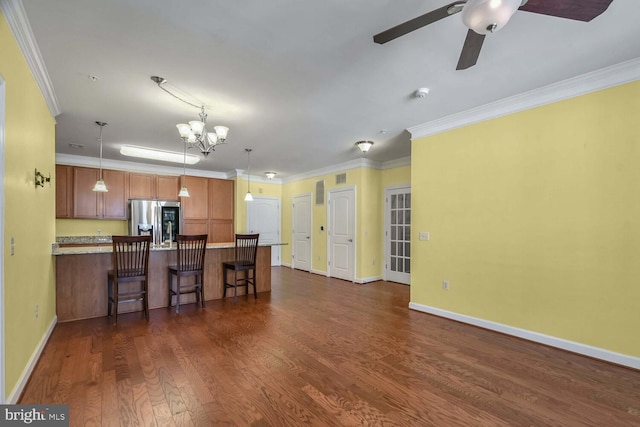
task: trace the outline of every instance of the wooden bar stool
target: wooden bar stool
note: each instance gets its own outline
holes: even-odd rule
[[[204,290],[204,260],[208,235],[176,235],[177,247],[177,265],[168,266],[168,283],[169,309],[171,306],[172,300],[172,296],[176,295],[176,313],[179,313],[180,307],[180,294],[196,293],[196,303],[200,302],[202,309],[205,306],[203,288]],[[195,275],[195,284],[183,284],[181,278]],[[176,276],[176,287],[174,291],[173,287],[173,277]]]
[[[223,262],[223,283],[224,285],[223,298],[226,297],[226,292],[228,288],[234,288],[234,303],[237,303],[237,290],[238,282],[242,282],[239,286],[245,286],[247,296],[249,292],[249,284],[253,285],[254,292],[254,296],[257,300],[256,279],[256,258],[259,234],[236,234],[235,242],[234,261]],[[228,269],[233,271],[233,283],[228,283],[227,276]],[[244,272],[243,276],[238,280],[237,273],[240,271]]]
[[[118,304],[133,301],[142,301],[145,318],[149,320],[148,287],[148,270],[149,250],[153,236],[148,235],[144,236],[112,236],[113,245],[112,262],[113,269],[108,271],[108,316],[112,315],[112,306],[114,306],[114,325],[117,324]],[[140,282],[140,287],[136,289],[129,289],[123,292],[120,288],[121,283]]]

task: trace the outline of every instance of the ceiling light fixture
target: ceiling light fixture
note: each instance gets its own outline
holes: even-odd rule
[[[503,27],[522,4],[522,0],[468,0],[464,6],[462,12],[462,20],[464,24],[478,34],[482,35],[495,32]]]
[[[183,184],[178,194],[178,197],[182,198],[186,197],[190,197],[190,195],[188,189],[186,185],[186,160],[187,156],[186,152],[187,148],[187,143],[185,140],[184,145],[184,158],[183,167],[184,167],[182,180]]]
[[[103,144],[102,135],[103,127],[107,125],[107,122],[96,121],[95,123],[100,127],[99,136],[98,140],[100,145],[99,166],[99,178],[96,182],[92,190],[92,191],[97,192],[108,192],[108,190],[102,176],[102,164],[103,148]]]
[[[364,140],[366,141],[359,141],[355,144],[363,153],[367,153],[374,144],[372,141],[368,141]]]
[[[273,180],[273,179],[277,173],[275,172],[265,172],[265,176],[266,176],[268,180]]]
[[[247,152],[248,162],[247,172],[248,186],[248,190],[245,196],[244,201],[252,201],[254,200],[252,195],[250,191],[250,154],[252,150],[253,149],[246,148],[245,151]]]
[[[190,121],[188,124],[181,123],[176,125],[182,141],[187,143],[199,149],[206,159],[210,152],[215,151],[215,146],[225,143],[229,129],[227,126],[213,126],[213,132],[208,131],[206,122],[207,116],[204,105],[196,105],[176,95],[163,86],[168,81],[162,77],[156,76],[150,76],[151,80],[155,82],[159,88],[166,92],[175,98],[193,107],[200,109],[199,120]]]
[[[143,147],[128,145],[122,145],[120,151],[121,154],[126,156],[142,158],[177,163],[186,163],[192,165],[197,163],[201,160],[199,156],[191,154],[187,154],[186,157],[181,153]]]

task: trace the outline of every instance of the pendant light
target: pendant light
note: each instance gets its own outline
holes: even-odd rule
[[[184,159],[183,163],[184,167],[183,176],[183,184],[178,194],[178,197],[190,197],[190,195],[188,189],[186,185],[186,153],[187,143],[185,140],[184,145]]]
[[[253,197],[250,191],[250,154],[252,150],[253,149],[248,149],[248,148],[244,150],[247,152],[248,160],[247,174],[248,184],[248,190],[245,196],[244,201],[253,201]]]
[[[102,176],[102,166],[103,146],[102,135],[103,127],[108,124],[105,122],[96,121],[95,123],[100,127],[99,138],[100,147],[99,168],[99,178],[96,182],[92,190],[92,191],[97,192],[108,192],[108,190]]]

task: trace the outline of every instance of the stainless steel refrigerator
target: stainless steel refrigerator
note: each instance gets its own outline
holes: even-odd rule
[[[142,235],[149,234],[153,236],[153,241],[154,245],[161,245],[176,241],[176,235],[180,233],[181,222],[180,221],[180,203],[171,201],[143,200],[130,200],[129,231],[129,235]]]

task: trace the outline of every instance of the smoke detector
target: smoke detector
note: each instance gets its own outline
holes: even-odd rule
[[[428,89],[430,88],[419,88],[414,92],[414,96],[418,98],[425,98],[428,94],[430,90]]]

